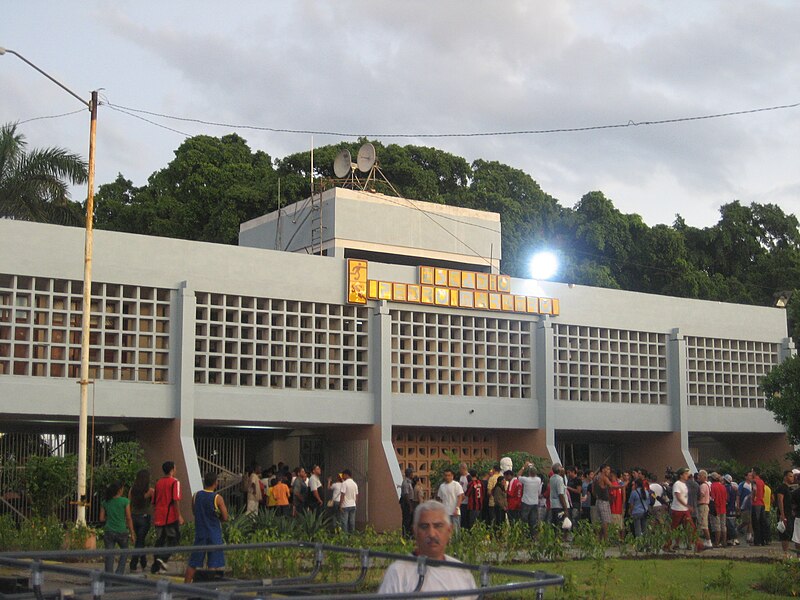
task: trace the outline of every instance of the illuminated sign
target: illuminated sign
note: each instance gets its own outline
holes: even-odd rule
[[[510,276],[427,266],[419,266],[418,283],[414,284],[368,279],[368,261],[357,259],[348,259],[348,304],[366,304],[367,300],[386,300],[396,302],[519,313],[556,315],[560,313],[559,299],[512,294]]]

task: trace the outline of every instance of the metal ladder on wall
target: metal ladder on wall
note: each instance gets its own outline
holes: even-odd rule
[[[323,241],[323,233],[326,228],[323,222],[322,211],[322,193],[316,193],[312,192],[311,197],[311,254],[318,255],[323,255],[322,245]]]

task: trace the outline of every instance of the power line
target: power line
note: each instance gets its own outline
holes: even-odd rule
[[[191,134],[169,127],[146,118],[129,110],[112,104],[108,102],[102,102],[103,105],[107,106],[113,110],[143,121],[155,126],[184,136],[185,137],[191,137]]]
[[[69,116],[80,113],[85,112],[87,108],[82,108],[70,112],[53,115],[42,116],[34,117],[23,120],[17,121],[17,124],[23,124],[27,123],[41,120],[54,119]]]
[[[324,130],[298,129],[218,122],[197,118],[183,117],[106,103],[110,107],[123,112],[144,114],[156,117],[211,126],[280,133],[345,137],[394,138],[454,138],[487,137],[522,135],[533,135],[583,132],[669,124],[723,118],[734,116],[789,109],[800,107],[800,102],[789,104],[727,112],[667,119],[639,121],[629,120],[623,123],[576,127],[540,129],[526,129],[502,131],[440,133],[360,133]]]

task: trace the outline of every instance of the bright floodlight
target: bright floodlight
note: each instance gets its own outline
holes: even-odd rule
[[[533,279],[540,280],[548,280],[556,274],[558,267],[558,261],[556,255],[551,252],[544,251],[536,254],[531,258],[529,265],[530,274]]]

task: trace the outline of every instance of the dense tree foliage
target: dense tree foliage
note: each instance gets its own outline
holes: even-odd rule
[[[764,378],[761,385],[766,397],[766,407],[775,414],[775,419],[786,428],[789,443],[796,447],[800,446],[800,356],[792,356],[774,368]],[[800,466],[800,451],[795,450],[788,455],[794,464]]]
[[[151,175],[146,185],[138,189],[120,174],[113,183],[101,186],[96,197],[96,225],[100,228],[152,235],[233,244],[237,242],[240,223],[276,209],[276,174],[269,156],[259,151],[253,153],[244,139],[234,133],[220,138],[198,136],[187,139],[175,152],[175,157],[167,167]]]
[[[775,293],[800,288],[800,231],[797,218],[770,204],[743,205],[736,200],[721,207],[719,223],[707,228],[690,227],[679,214],[672,225],[647,226],[639,215],[621,213],[601,191],[589,191],[570,209],[543,191],[530,175],[502,163],[477,159],[471,164],[462,158],[434,148],[376,144],[381,171],[403,197],[498,212],[502,217],[503,272],[525,277],[528,257],[544,245],[560,253],[562,267],[559,280],[575,283],[702,299],[772,305]],[[313,176],[316,190],[334,177],[332,166],[335,155],[345,147],[355,156],[364,139],[315,149],[313,175],[309,151],[274,160],[262,152],[252,152],[243,138],[235,134],[218,138],[199,136],[187,139],[176,151],[174,160],[139,189],[121,175],[114,182],[101,186],[97,198],[97,227],[223,243],[236,243],[239,223],[308,196]],[[790,323],[800,323],[800,296],[789,305]],[[370,188],[392,195],[394,190],[378,178]]]
[[[54,147],[27,151],[25,137],[17,131],[15,122],[0,127],[0,217],[61,224],[79,224],[82,220],[80,205],[69,200],[68,184],[81,184],[87,180],[87,164],[80,157],[61,148]]]

